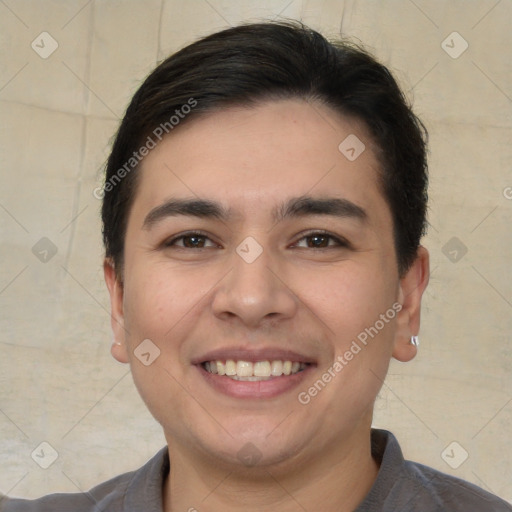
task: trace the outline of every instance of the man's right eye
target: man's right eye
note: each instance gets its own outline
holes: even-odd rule
[[[174,237],[165,241],[163,245],[165,248],[172,247],[177,247],[187,249],[200,249],[207,248],[205,245],[205,241],[210,239],[207,235],[200,232],[187,232]],[[182,244],[178,244],[181,240]],[[215,247],[217,245],[212,242]]]

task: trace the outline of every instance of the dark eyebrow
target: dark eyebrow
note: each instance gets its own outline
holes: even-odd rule
[[[152,209],[145,218],[143,224],[143,229],[149,229],[158,222],[167,217],[176,216],[189,216],[201,218],[213,218],[225,221],[231,216],[230,211],[225,209],[221,204],[214,201],[202,199],[169,199],[162,204]]]
[[[326,215],[343,218],[353,218],[365,222],[369,219],[367,213],[363,208],[344,198],[300,196],[290,199],[275,209],[272,216],[274,222],[279,222],[288,218],[301,217],[312,215]],[[204,199],[169,199],[162,204],[152,209],[145,218],[143,224],[143,229],[149,229],[158,222],[167,217],[176,216],[192,216],[192,217],[217,219],[225,222],[234,216],[231,209],[227,209],[218,202]]]
[[[291,199],[276,209],[273,215],[274,221],[278,222],[291,217],[301,217],[311,215],[325,215],[343,218],[353,218],[365,222],[369,219],[367,213],[363,208],[344,198],[328,197],[320,197],[316,198],[309,196],[302,196]]]

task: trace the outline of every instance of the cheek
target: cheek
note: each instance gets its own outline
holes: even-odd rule
[[[295,280],[299,296],[317,316],[322,319],[330,330],[331,334],[343,344],[348,343],[361,332],[375,323],[392,305],[395,298],[394,290],[395,286],[385,277],[390,273],[375,265],[362,264],[351,261],[347,261],[335,268],[325,268],[325,271],[317,270],[311,273],[305,272],[297,273]]]
[[[335,271],[331,268],[322,275],[312,273],[307,280],[303,275],[297,278],[301,284],[301,295],[308,307],[328,328],[327,334],[334,350],[322,368],[330,382],[315,399],[319,407],[329,408],[332,412],[332,428],[336,428],[336,423],[350,410],[355,415],[363,415],[372,405],[386,375],[392,350],[396,312],[392,307],[396,299],[394,291],[396,286],[389,277],[390,271],[386,272],[373,261],[373,265],[365,265],[347,262]],[[381,315],[387,314],[386,321],[381,320]]]
[[[392,307],[396,300],[395,291],[396,285],[390,277],[390,269],[383,269],[374,260],[372,265],[349,263],[338,271],[328,273],[321,279],[315,279],[316,312],[328,327],[334,350],[333,360],[327,363],[325,372],[330,368],[336,374],[329,392],[322,397],[327,408],[333,406],[341,414],[348,409],[358,411],[362,414],[372,405],[386,375],[393,346],[396,312]],[[384,321],[380,318],[387,313]]]
[[[201,317],[208,308],[208,301],[212,300],[211,292],[219,278],[217,273],[211,269],[203,268],[185,268],[165,262],[141,262],[137,267],[133,266],[125,290],[125,324],[128,331],[129,344],[133,350],[138,343],[147,338],[151,340],[158,346],[165,361],[174,368],[173,373],[179,370],[180,363],[186,364],[183,352],[189,340],[204,333],[198,331]]]
[[[179,270],[173,270],[168,264],[164,265],[159,251],[153,251],[148,241],[139,241],[140,234],[136,233],[134,228],[129,221],[125,244],[125,258],[124,311],[125,323],[132,348],[142,340],[148,338],[154,341],[160,347],[165,333],[169,332],[175,322],[183,303],[179,299],[181,293],[179,280]],[[131,214],[135,217],[143,215],[134,209]]]
[[[198,298],[193,293],[195,286],[187,287],[179,273],[165,272],[157,265],[142,265],[136,269],[132,267],[129,279],[125,284],[125,325],[128,332],[127,341],[129,349],[130,364],[134,382],[144,402],[157,421],[167,425],[171,424],[186,425],[187,419],[181,412],[187,408],[188,393],[184,393],[181,383],[184,382],[185,370],[180,355],[182,340],[186,340],[186,333],[190,331],[189,314],[193,303],[197,303]],[[138,349],[142,341],[149,339],[154,345],[144,345],[144,352]],[[144,364],[142,353],[149,353],[149,365]],[[174,421],[169,423],[168,412],[172,411]],[[184,294],[186,288],[190,293]]]
[[[159,345],[164,340],[166,333],[170,332],[180,317],[184,315],[187,303],[180,285],[179,279],[171,275],[164,275],[155,268],[148,267],[144,272],[132,271],[129,279],[125,286],[125,301],[124,306],[125,322],[132,344],[137,342],[139,337],[152,339]]]

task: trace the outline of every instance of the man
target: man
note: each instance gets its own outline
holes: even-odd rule
[[[429,281],[428,251],[419,244],[425,228],[427,174],[424,127],[411,110],[388,70],[359,48],[343,43],[329,43],[316,32],[296,23],[261,23],[236,27],[211,35],[185,48],[161,63],[136,93],[121,124],[107,165],[102,212],[106,253],[104,271],[112,305],[113,357],[130,365],[137,389],[164,431],[168,445],[140,470],[117,477],[84,494],[52,495],[34,501],[4,500],[2,511],[92,510],[161,512],[194,511],[366,512],[381,511],[511,511],[512,506],[478,487],[419,464],[404,461],[397,441],[389,431],[371,429],[373,406],[392,357],[405,362],[416,356],[422,295]]]

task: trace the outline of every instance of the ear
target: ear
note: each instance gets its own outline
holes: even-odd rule
[[[114,264],[110,259],[106,258],[103,265],[105,281],[110,295],[111,309],[111,324],[114,337],[114,342],[111,349],[112,356],[118,361],[122,363],[128,363],[129,361],[126,343],[126,332],[124,324],[123,297],[123,285],[116,273]]]
[[[417,352],[417,347],[410,343],[411,336],[418,335],[420,324],[421,301],[423,293],[428,284],[429,278],[429,253],[425,247],[419,246],[415,260],[404,276],[400,280],[398,301],[403,305],[397,316],[397,328],[392,356],[399,361],[406,362],[414,358]]]

